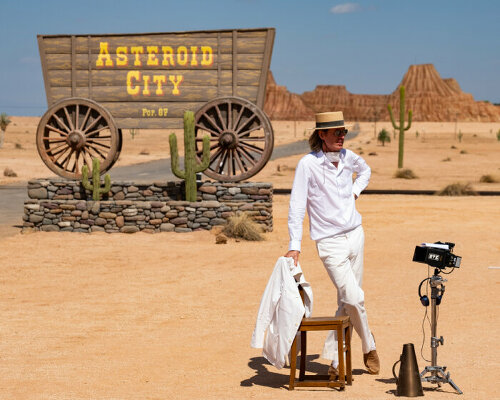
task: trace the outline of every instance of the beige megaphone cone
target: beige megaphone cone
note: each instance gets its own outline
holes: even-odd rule
[[[403,344],[403,351],[398,361],[394,364],[392,369],[397,385],[396,396],[402,396],[411,397],[424,396],[417,362],[413,343]],[[395,368],[398,362],[401,363],[398,377],[395,372]]]

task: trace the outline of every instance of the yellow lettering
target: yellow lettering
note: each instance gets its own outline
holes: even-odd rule
[[[117,57],[116,61],[116,65],[119,66],[124,66],[128,65],[128,56],[127,58],[128,48],[125,46],[119,46],[121,47],[117,47],[116,52]]]
[[[100,50],[98,58],[96,62],[96,66],[98,67],[109,66],[113,66],[113,62],[110,55],[109,56],[108,46],[108,42],[100,42]]]
[[[139,93],[140,87],[136,85],[134,87],[132,81],[134,78],[137,82],[138,81],[142,78],[141,77],[140,71],[129,71],[127,74],[127,93],[131,95],[136,95]]]
[[[198,48],[197,46],[191,46],[190,49],[191,49],[192,57],[191,62],[191,66],[197,66],[198,64],[197,60],[196,55]]]
[[[166,81],[166,76],[164,75],[154,75],[153,78],[153,82],[156,83],[157,83],[157,87],[156,92],[155,92],[157,96],[160,96],[164,94],[164,92],[162,88],[162,83],[163,85]]]
[[[203,54],[202,56],[201,65],[204,66],[208,66],[212,65],[213,61],[213,56],[212,47],[210,46],[201,46],[201,50]]]
[[[183,80],[183,75],[170,75],[169,78],[170,82],[174,85],[172,92],[173,95],[179,95],[180,93],[178,87]]]
[[[162,62],[162,66],[175,66],[174,58],[173,54],[173,50],[171,46],[162,46],[163,58]],[[170,65],[169,63],[170,61]]]
[[[143,46],[132,46],[131,49],[131,53],[136,55],[135,56],[134,66],[141,66],[142,64],[140,58],[140,54],[144,54],[144,50]]]
[[[159,60],[156,56],[157,53],[158,55],[158,46],[147,46],[148,57],[147,61],[147,65],[154,66],[158,66],[159,64]]]
[[[148,96],[150,95],[149,85],[150,77],[149,75],[144,75],[143,77],[144,87],[143,91],[143,95]]]
[[[178,64],[183,66],[186,65],[188,60],[187,49],[185,46],[179,46],[177,49],[177,60]]]

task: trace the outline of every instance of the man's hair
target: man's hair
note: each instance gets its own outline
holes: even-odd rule
[[[318,152],[323,149],[322,148],[323,142],[319,135],[320,130],[315,130],[309,138],[309,145],[312,151],[317,152]]]

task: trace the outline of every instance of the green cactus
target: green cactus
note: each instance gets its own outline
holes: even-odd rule
[[[389,105],[387,105],[390,116],[391,121],[394,129],[399,130],[399,141],[398,164],[398,169],[403,167],[404,141],[404,131],[408,130],[411,126],[412,118],[412,112],[410,109],[408,112],[408,123],[406,127],[404,127],[405,107],[405,90],[404,86],[400,86],[400,123],[398,127],[394,120],[392,111],[392,107]]]
[[[185,193],[187,201],[194,202],[197,200],[197,196],[196,173],[201,172],[208,168],[210,161],[210,139],[208,135],[203,136],[203,151],[201,164],[197,164],[195,146],[195,135],[194,128],[195,124],[194,117],[194,113],[188,110],[184,114],[184,146],[185,150],[184,163],[184,171],[180,171],[179,167],[177,143],[177,139],[174,132],[169,136],[169,140],[171,156],[171,164],[172,172],[178,177],[185,180]]]
[[[105,184],[103,188],[100,187],[100,163],[98,158],[94,158],[92,162],[92,185],[88,179],[88,166],[84,165],[82,168],[82,184],[85,189],[92,191],[92,197],[94,201],[99,201],[102,194],[108,193],[111,187],[111,180],[109,175],[107,173],[104,177]]]

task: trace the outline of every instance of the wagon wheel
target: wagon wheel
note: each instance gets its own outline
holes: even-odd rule
[[[202,107],[196,114],[195,119],[196,151],[197,157],[201,160],[202,150],[202,138],[206,135],[210,135],[210,165],[203,173],[216,180],[235,182],[250,178],[259,172],[267,163],[272,153],[274,141],[272,126],[267,116],[259,107],[247,100],[235,97],[225,97],[212,100]]]
[[[92,159],[97,158],[100,162],[100,172],[104,173],[111,168],[118,158],[121,147],[121,132],[117,129],[111,114],[104,108],[94,101],[81,98],[69,98],[54,104],[44,115],[41,119],[37,131],[37,148],[42,159],[49,169],[58,175],[66,178],[75,179],[81,178],[81,172],[83,165],[87,165],[90,171],[92,167]]]

